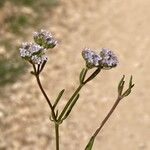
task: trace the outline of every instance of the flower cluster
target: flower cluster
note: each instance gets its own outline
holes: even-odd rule
[[[56,46],[57,42],[57,41],[52,35],[52,34],[45,30],[41,29],[39,32],[35,32],[33,38],[34,36],[34,41],[38,44],[43,46],[45,48],[52,48]]]
[[[101,56],[97,54],[89,48],[85,48],[82,52],[82,55],[86,62],[86,64],[88,68],[98,67],[99,66],[99,62],[102,60]]]
[[[90,68],[97,67],[105,69],[110,69],[117,66],[118,62],[118,60],[115,54],[111,51],[109,49],[103,48],[102,49],[100,52],[100,54],[97,54],[89,48],[85,48],[82,52],[82,55],[84,59],[86,62],[86,64],[87,68],[92,69]]]
[[[50,33],[45,30],[40,30],[39,32],[35,32],[33,38],[34,36],[34,39],[35,43],[28,42],[22,43],[21,47],[19,48],[21,57],[26,60],[30,62],[30,63],[37,64],[41,64],[46,61],[47,61],[46,51],[48,48],[52,48],[56,46],[57,42]]]

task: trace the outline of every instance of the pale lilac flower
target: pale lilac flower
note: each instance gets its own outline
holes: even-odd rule
[[[118,62],[118,60],[115,54],[110,50],[106,48],[102,48],[102,52],[101,50],[100,55],[102,58],[102,60],[100,62],[101,67],[103,67],[105,69],[110,69],[117,66]]]
[[[85,61],[86,61],[86,65],[88,68],[99,67],[99,63],[102,59],[102,57],[101,56],[97,54],[89,48],[85,48],[82,52],[82,55]]]
[[[21,57],[26,60],[35,64],[40,64],[44,62],[45,61],[47,61],[47,57],[45,56],[45,52],[46,50],[41,46],[35,43],[27,42],[24,43],[23,42],[20,48],[19,47]]]
[[[38,44],[44,47],[45,48],[52,48],[56,46],[57,44],[57,40],[53,37],[51,33],[45,30],[41,29],[40,31],[34,33],[33,38],[34,36],[34,41]]]
[[[34,54],[40,53],[45,50],[44,49],[44,48],[37,44],[29,42],[30,43],[26,42],[21,44],[23,45],[19,48],[21,57],[30,57]]]

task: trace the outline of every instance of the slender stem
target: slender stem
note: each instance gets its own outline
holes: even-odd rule
[[[56,116],[52,105],[49,98],[48,97],[45,91],[46,90],[44,90],[39,77],[39,73],[36,71],[40,71],[38,70],[36,70],[36,68],[34,64],[32,64],[34,69],[35,76],[39,87],[47,102],[51,110],[53,119],[56,121]],[[39,65],[38,68],[39,69]]]
[[[114,104],[104,119],[101,123],[100,127],[96,130],[92,137],[96,137],[97,135],[101,130],[107,121],[114,111],[119,103],[121,99],[121,97],[118,97],[115,102]]]
[[[39,76],[36,76],[37,82],[41,91],[45,98],[51,110],[53,119],[56,121],[56,118],[54,110],[52,105],[46,93],[43,88],[41,83],[40,80]]]
[[[61,119],[65,113],[67,109],[71,103],[72,101],[79,92],[83,86],[85,84],[80,84],[78,87],[69,100],[62,111],[58,119],[58,120],[62,120]]]
[[[55,128],[56,140],[56,150],[59,150],[59,124],[55,124]]]
[[[36,66],[33,64],[32,63],[34,70],[34,74],[35,76],[39,87],[47,102],[51,110],[53,119],[54,119],[55,123],[55,127],[56,141],[56,150],[59,150],[59,124],[57,124],[57,116],[55,115],[54,108],[50,101],[50,100],[47,95],[45,91],[46,90],[44,90],[39,77],[40,66],[38,64],[38,68],[36,70]]]

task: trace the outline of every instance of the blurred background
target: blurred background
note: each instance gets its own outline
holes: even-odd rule
[[[131,74],[136,85],[131,95],[122,101],[111,118],[96,139],[93,150],[150,150],[150,103],[149,96],[150,90],[149,63],[150,53],[149,49],[150,41],[150,0],[82,0],[79,1],[75,0],[0,0],[0,150],[55,150],[55,139],[53,127],[49,120],[50,111],[42,95],[39,90],[34,77],[29,73],[32,69],[30,65],[25,62],[20,58],[18,48],[22,42],[29,41],[33,41],[32,36],[35,31],[42,28],[52,32],[59,41],[59,45],[48,53],[49,59],[41,77],[44,87],[51,99],[54,99],[61,89],[65,88],[66,92],[59,106],[62,109],[67,100],[78,85],[78,77],[81,70],[85,65],[81,55],[81,52],[84,47],[90,47],[99,51],[103,47],[113,50],[119,58],[119,65],[115,69],[102,71],[97,78],[84,87],[81,93],[80,99],[68,119],[61,125],[60,138],[61,150],[83,150],[89,139],[100,123],[114,102],[117,95],[117,85],[123,74],[126,75],[127,84]]]

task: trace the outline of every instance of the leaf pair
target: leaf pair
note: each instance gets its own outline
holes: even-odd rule
[[[78,93],[72,101],[70,105],[66,111],[66,112],[63,118],[62,117],[62,121],[66,119],[69,115],[74,106],[79,98],[80,95]]]
[[[124,74],[118,85],[118,97],[122,98],[121,99],[127,96],[131,93],[131,89],[135,86],[134,85],[132,82],[133,77],[131,75],[130,79],[128,89],[123,92],[125,81],[124,80],[125,76]]]
[[[80,74],[80,79],[79,77],[80,81],[80,84],[85,84],[93,79],[98,75],[101,70],[101,68],[97,68],[85,81],[85,77],[87,73],[88,69],[86,68],[87,69],[83,68]]]
[[[79,98],[80,95],[78,93],[74,98],[69,106],[65,112],[66,113],[62,116],[65,116],[61,119],[60,123],[61,122],[66,119],[69,115],[72,109],[76,103]],[[65,90],[64,88],[58,95],[53,105],[53,109],[55,109],[63,94]],[[56,112],[56,115],[59,119],[58,114],[58,109]]]

